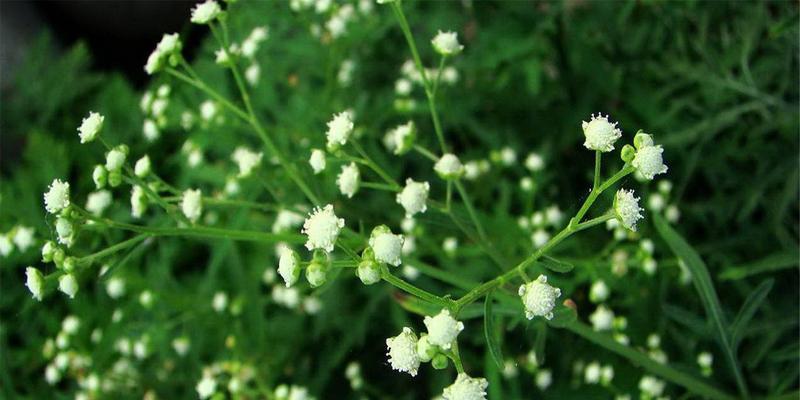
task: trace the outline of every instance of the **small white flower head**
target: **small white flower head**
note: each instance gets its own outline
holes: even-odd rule
[[[552,371],[548,369],[542,369],[537,372],[535,379],[535,383],[538,388],[543,391],[547,389],[552,383]]]
[[[666,200],[661,193],[652,193],[648,198],[648,208],[654,211],[659,212],[663,210],[666,205]]]
[[[172,341],[172,346],[174,350],[178,355],[182,357],[187,354],[190,347],[190,342],[189,338],[185,336],[180,337],[176,338]]]
[[[433,38],[431,42],[436,52],[443,56],[450,56],[458,54],[463,50],[464,46],[458,42],[457,33],[450,31],[446,32],[438,31],[437,35]]]
[[[428,331],[428,335],[430,343],[438,346],[446,350],[450,349],[451,345],[456,339],[459,334],[464,328],[464,324],[453,318],[448,309],[443,309],[439,314],[434,317],[426,316],[423,321]]]
[[[438,349],[434,345],[430,343],[429,336],[426,334],[422,334],[419,339],[417,343],[417,353],[419,357],[421,362],[427,362],[431,361],[434,356],[438,353]]]
[[[22,226],[17,226],[13,234],[13,243],[23,252],[32,246],[34,241],[34,229],[30,227]]]
[[[279,262],[278,272],[285,282],[287,288],[296,283],[299,278],[301,270],[299,255],[293,250],[287,247],[283,247],[281,251]]]
[[[151,119],[144,119],[143,124],[142,131],[143,135],[148,142],[152,142],[156,140],[160,137],[160,132],[156,122]]]
[[[549,320],[553,318],[553,311],[556,299],[561,296],[561,290],[552,286],[547,283],[547,277],[544,275],[540,275],[537,279],[531,282],[521,285],[517,293],[521,297],[525,310],[526,318],[530,320],[537,316],[543,317]]]
[[[104,117],[98,113],[90,111],[88,116],[83,119],[81,124],[78,128],[79,133],[80,143],[88,143],[94,140],[100,132],[103,126]]]
[[[147,210],[148,202],[147,196],[145,192],[141,186],[136,185],[132,187],[131,196],[131,213],[132,217],[137,218],[141,218]]]
[[[599,331],[605,331],[609,330],[613,327],[614,317],[614,312],[602,304],[590,315],[589,319],[593,326],[594,330]]]
[[[636,223],[643,218],[642,213],[643,210],[639,207],[639,198],[634,196],[634,192],[631,190],[619,189],[616,194],[614,201],[614,209],[617,218],[623,227],[632,231],[636,231]]]
[[[593,115],[589,122],[583,121],[582,126],[585,138],[584,146],[588,149],[604,152],[608,152],[614,149],[614,142],[621,137],[621,130],[617,127],[617,123],[613,123],[609,122],[608,117],[598,113],[597,115]]]
[[[444,400],[485,400],[487,395],[486,390],[488,387],[488,381],[483,378],[473,378],[464,373],[459,373],[454,383],[444,389],[442,396]]]
[[[646,375],[641,378],[638,385],[640,390],[643,394],[648,395],[653,398],[658,397],[662,395],[665,387],[665,383],[657,378],[647,375]]]
[[[544,228],[539,228],[531,235],[531,239],[534,247],[536,248],[540,248],[546,244],[550,239],[550,235]]]
[[[181,204],[181,208],[184,215],[193,223],[197,221],[201,215],[202,211],[202,192],[198,189],[187,189],[183,194]]]
[[[434,167],[435,172],[443,179],[448,180],[459,178],[464,172],[464,168],[458,157],[451,153],[446,153],[436,163]]]
[[[363,284],[367,285],[371,285],[376,283],[381,280],[381,273],[378,265],[375,261],[368,259],[363,259],[359,264],[356,270],[356,274]]]
[[[329,252],[333,251],[336,240],[345,223],[344,219],[339,218],[335,215],[333,205],[329,204],[322,208],[315,208],[305,220],[302,231],[308,238],[305,246],[308,250],[321,249]]]
[[[533,152],[526,157],[524,164],[527,169],[533,172],[536,172],[542,170],[544,166],[544,161],[541,155],[537,153]]]
[[[509,147],[505,147],[500,150],[499,155],[499,161],[505,166],[511,166],[515,164],[517,160],[517,156],[516,152],[513,148]]]
[[[407,178],[405,186],[401,192],[397,194],[396,199],[397,203],[401,205],[405,210],[407,219],[418,213],[423,213],[428,209],[426,204],[430,188],[429,182],[415,182],[412,178]]]
[[[585,383],[590,384],[595,384],[599,383],[601,375],[601,365],[596,361],[589,363],[584,370],[584,379]]]
[[[650,135],[643,133],[638,133],[634,139],[637,146],[637,150],[631,163],[645,179],[652,180],[656,174],[666,173],[668,168],[663,161],[663,149],[661,145],[653,145],[653,141]]]
[[[14,245],[8,234],[0,234],[0,256],[6,257],[14,250]]]
[[[103,165],[96,165],[93,170],[92,177],[93,180],[97,189],[101,189],[104,188],[107,182],[108,172]]]
[[[414,122],[410,121],[405,124],[397,126],[389,132],[389,134],[393,142],[392,148],[395,155],[401,155],[406,153],[412,149],[416,138],[417,131]]]
[[[254,63],[247,67],[244,73],[246,81],[252,86],[257,86],[260,79],[261,73],[261,68],[259,64]]]
[[[135,165],[134,170],[136,176],[142,178],[146,177],[151,171],[151,162],[149,156],[145,155],[136,161]]]
[[[404,239],[403,235],[393,234],[389,228],[385,225],[380,225],[373,229],[370,236],[369,245],[374,253],[375,260],[381,263],[385,263],[390,265],[397,266],[401,265],[401,258]]]
[[[33,267],[26,267],[26,285],[34,298],[39,301],[41,301],[43,297],[44,289],[44,278],[39,270]]]
[[[329,151],[333,151],[346,144],[353,131],[354,125],[349,112],[345,111],[334,115],[331,121],[327,122],[328,129],[326,133],[327,141],[327,146]]]
[[[64,293],[72,299],[78,291],[79,286],[75,277],[71,274],[64,274],[58,280],[59,284],[58,289]]]
[[[68,247],[72,245],[74,238],[74,233],[75,233],[73,225],[68,219],[62,217],[58,217],[55,225],[59,243],[66,245]]]
[[[161,39],[156,48],[165,56],[170,55],[175,52],[181,51],[182,47],[182,43],[180,37],[178,33],[171,34],[164,34]],[[161,91],[159,91],[159,95],[163,95]]]
[[[125,162],[128,152],[127,146],[121,145],[116,147],[109,151],[106,155],[106,162],[105,167],[109,172],[118,171],[120,170]]]
[[[262,160],[263,153],[259,152],[257,153],[245,147],[237,147],[232,154],[232,160],[238,164],[239,172],[239,177],[245,177],[250,175],[255,168],[259,166]]]
[[[197,392],[200,399],[206,399],[210,397],[215,394],[217,387],[217,382],[213,376],[209,373],[204,373],[203,377],[197,384],[195,388]]]
[[[64,182],[56,178],[50,185],[48,190],[44,195],[44,201],[46,210],[50,213],[56,213],[66,208],[70,205],[70,186],[68,182]]]
[[[337,182],[340,191],[345,197],[352,198],[358,190],[360,185],[360,172],[357,166],[353,161],[350,164],[342,166],[341,171],[337,177]]]
[[[388,348],[389,363],[394,370],[408,373],[412,376],[416,376],[420,363],[420,359],[417,350],[417,338],[413,331],[408,327],[404,327],[401,333],[397,336],[386,339],[386,344]]]
[[[228,304],[228,297],[226,293],[221,291],[214,294],[212,301],[212,308],[218,313],[223,312],[226,308]]]
[[[610,291],[606,283],[602,280],[598,280],[593,283],[590,289],[589,298],[591,302],[596,303],[600,303],[604,302],[608,298]]]
[[[327,281],[328,261],[326,256],[320,257],[318,255],[319,253],[315,252],[314,258],[306,269],[306,278],[312,288],[315,288],[323,285]]]
[[[309,159],[309,163],[313,170],[314,174],[318,174],[325,170],[326,166],[326,156],[325,152],[319,149],[313,149]]]
[[[113,299],[118,299],[124,295],[126,290],[126,283],[124,279],[120,277],[112,277],[107,281],[106,286],[106,291],[109,296]]]
[[[455,255],[458,248],[458,239],[454,237],[446,237],[443,242],[442,247],[444,251],[447,255],[451,257]]]
[[[207,24],[211,22],[222,14],[222,10],[217,2],[213,0],[208,0],[203,3],[196,5],[196,7],[192,9],[191,16],[191,22],[197,24]]]
[[[231,66],[236,58],[240,55],[241,50],[237,44],[231,44],[227,49],[221,48],[215,51],[215,62],[220,65]]]

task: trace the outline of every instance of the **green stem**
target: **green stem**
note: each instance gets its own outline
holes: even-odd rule
[[[201,80],[193,78],[173,68],[167,68],[166,71],[172,76],[196,88],[210,96],[243,121],[249,123],[249,117],[246,112],[232,103],[223,96],[203,83]],[[189,66],[183,60],[184,68],[188,71],[192,71]]]
[[[439,64],[436,77],[433,84],[433,96],[435,97],[438,91],[438,88],[445,63],[446,59],[446,56],[442,56],[442,57]]]
[[[569,225],[574,226],[578,225],[585,215],[588,210],[599,196],[601,194],[607,189],[621,179],[634,171],[633,167],[629,165],[625,165],[622,169],[597,188],[592,190],[584,203],[576,214],[574,218],[571,219]]]
[[[472,221],[475,226],[479,236],[481,240],[487,243],[489,242],[484,229],[481,223],[473,206],[472,201],[460,180],[455,180],[454,184],[461,197],[464,202],[469,215]]]
[[[602,153],[598,150],[596,150],[595,165],[594,177],[593,184],[593,190],[598,188],[599,182],[600,180],[601,162]]]
[[[399,188],[393,185],[371,182],[361,182],[360,184],[362,187],[392,192],[397,192]]]
[[[131,247],[152,236],[150,233],[143,233],[121,242],[120,242],[105,249],[89,255],[82,257],[77,260],[79,264],[85,265],[90,264],[94,261],[112,255],[117,252]]]
[[[357,141],[353,140],[351,143],[356,150],[358,154],[362,157],[361,163],[365,164],[383,179],[386,183],[392,187],[397,191],[401,190],[402,188],[388,173],[375,162],[371,159],[364,149],[359,145]]]
[[[464,373],[464,370],[460,355],[457,341],[453,341],[451,349],[452,357],[450,357],[453,361],[455,366],[458,373]]]
[[[435,163],[439,160],[439,157],[438,157],[430,151],[422,146],[415,143],[414,147],[414,151],[415,150],[422,155],[430,160]]]
[[[381,267],[382,279],[399,289],[404,291],[421,299],[448,309],[454,306],[454,302],[452,300],[443,298],[426,291],[411,284],[393,275],[386,266]]]

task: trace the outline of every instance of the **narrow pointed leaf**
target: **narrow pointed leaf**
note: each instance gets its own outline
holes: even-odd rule
[[[731,339],[734,350],[737,349],[745,331],[753,317],[773,287],[774,279],[767,279],[760,284],[756,289],[752,291],[745,301],[737,316],[731,326]]]
[[[504,361],[500,345],[497,338],[497,332],[495,325],[494,316],[492,310],[493,306],[492,299],[493,290],[487,293],[485,298],[484,313],[484,332],[487,342],[487,346],[492,357],[499,368],[502,369],[504,365]]]

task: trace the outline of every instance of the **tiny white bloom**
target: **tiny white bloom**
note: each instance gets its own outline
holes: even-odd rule
[[[44,287],[44,279],[40,271],[33,267],[26,267],[26,285],[34,298],[39,301],[41,301],[43,297]]]
[[[216,292],[212,300],[212,307],[216,312],[220,313],[224,311],[228,304],[228,295],[224,292]]]
[[[56,213],[64,209],[70,205],[70,186],[68,182],[64,182],[56,178],[51,184],[48,191],[44,195],[44,201],[46,210],[50,213]]]
[[[356,274],[359,279],[363,284],[367,285],[371,285],[376,283],[381,280],[381,274],[380,270],[378,266],[374,261],[370,260],[362,260],[359,264],[356,270]]]
[[[667,172],[668,168],[663,162],[663,149],[661,145],[651,145],[642,145],[636,152],[631,164],[634,167],[648,180],[652,180],[655,175],[665,173]],[[651,138],[649,142],[645,141],[645,144],[653,142]],[[641,135],[650,136],[645,134],[639,134]]]
[[[190,342],[189,338],[185,336],[180,337],[176,338],[172,341],[172,346],[176,353],[181,357],[185,356],[188,352],[190,346]]]
[[[602,304],[590,315],[589,319],[593,326],[594,330],[599,331],[606,331],[611,329],[613,325],[614,317],[614,312]]]
[[[535,383],[537,387],[541,390],[546,390],[552,383],[552,372],[548,369],[542,369],[537,372],[535,379]]]
[[[272,226],[272,233],[278,233],[283,232],[296,227],[303,223],[305,218],[299,213],[289,210],[283,209],[278,212],[276,216],[275,221]]]
[[[596,361],[594,361],[586,366],[584,373],[584,381],[588,384],[595,384],[599,383],[601,375],[601,368],[600,364]]]
[[[318,174],[325,170],[326,166],[326,156],[325,152],[319,149],[313,149],[309,159],[309,163],[313,170],[314,174]]]
[[[503,147],[500,152],[500,160],[504,166],[511,166],[515,164],[517,160],[517,156],[516,152],[513,148],[509,147]]]
[[[239,177],[245,177],[250,175],[254,169],[260,165],[264,153],[259,152],[257,153],[245,147],[240,146],[235,149],[232,155],[232,160],[238,164],[239,172]]]
[[[549,320],[553,318],[553,310],[556,304],[556,299],[561,296],[561,290],[552,286],[547,283],[547,277],[544,275],[540,275],[537,279],[531,282],[521,285],[518,291],[518,295],[520,296],[525,308],[526,318],[530,320],[537,316],[543,317]]]
[[[107,281],[106,286],[106,291],[109,296],[113,299],[118,299],[124,295],[126,286],[124,278],[119,277],[112,277]]]
[[[535,248],[540,248],[546,244],[550,239],[550,235],[547,231],[542,228],[539,228],[532,234],[531,239],[533,244]]]
[[[108,176],[108,172],[103,165],[96,165],[93,170],[92,177],[93,180],[97,189],[101,189],[106,186]]]
[[[394,370],[408,373],[412,376],[416,376],[420,363],[420,359],[417,350],[417,338],[413,331],[408,327],[404,327],[401,333],[394,337],[386,339],[386,344],[388,348],[389,363]]]
[[[97,136],[103,127],[104,117],[98,113],[90,111],[88,116],[83,119],[78,131],[79,131],[80,143],[87,143],[93,141]]]
[[[430,188],[429,182],[415,182],[412,178],[407,178],[405,186],[401,192],[397,194],[396,199],[397,203],[401,205],[405,210],[407,219],[418,213],[423,213],[428,209],[426,204]]]
[[[591,150],[597,150],[603,152],[608,152],[614,149],[614,142],[621,137],[621,130],[616,127],[617,123],[613,123],[609,122],[608,117],[601,114],[593,115],[589,122],[583,121],[582,126],[585,137],[585,141],[584,146]]]
[[[181,207],[183,214],[193,223],[198,220],[202,212],[202,192],[198,189],[193,190],[189,189],[183,192]]]
[[[648,375],[644,375],[641,379],[638,386],[641,391],[645,394],[649,395],[653,397],[658,397],[662,395],[665,387],[665,383],[657,378]]]
[[[197,392],[200,399],[205,399],[209,398],[216,392],[217,382],[211,374],[204,374],[203,378],[198,382],[195,388]]]
[[[639,198],[634,196],[634,192],[630,190],[621,189],[616,192],[614,203],[614,210],[619,221],[625,228],[634,231],[636,230],[636,223],[644,217],[641,215],[642,210],[639,206]]]
[[[283,247],[281,252],[279,262],[278,272],[285,282],[286,287],[292,286],[299,278],[301,272],[300,259],[298,254],[293,250],[287,247]]]
[[[192,9],[191,16],[191,22],[197,24],[206,24],[211,22],[219,16],[222,12],[221,8],[217,2],[213,0],[208,0],[203,3],[196,5],[196,7]]]
[[[32,246],[34,241],[34,229],[30,227],[22,226],[17,226],[12,239],[15,245],[23,252]]]
[[[464,168],[458,157],[451,153],[446,153],[436,163],[434,167],[435,172],[443,179],[458,179],[464,172]]]
[[[246,68],[244,75],[247,82],[252,86],[256,86],[259,82],[261,74],[261,69],[259,64],[254,63]]]
[[[333,150],[346,144],[353,131],[354,125],[349,112],[345,111],[334,115],[331,121],[327,122],[328,129],[326,133],[327,141],[327,145],[329,149]]]
[[[134,170],[137,177],[143,178],[147,176],[151,171],[151,162],[149,156],[145,155],[138,160],[135,164]]]
[[[14,245],[12,241],[8,235],[4,234],[0,234],[0,256],[6,257],[13,251]]]
[[[406,96],[411,93],[412,87],[411,80],[404,78],[400,78],[395,83],[395,93],[401,96]]]
[[[200,104],[200,114],[202,119],[207,122],[212,120],[216,115],[218,110],[216,104],[211,100],[207,100]]]
[[[58,281],[59,283],[59,290],[67,295],[73,299],[79,288],[76,278],[71,274],[65,274],[60,277]]]
[[[154,141],[160,137],[160,132],[158,127],[156,123],[151,119],[145,119],[143,122],[143,126],[142,131],[143,135],[148,142]]]
[[[455,32],[450,31],[446,32],[439,31],[436,36],[432,39],[432,43],[436,52],[444,56],[450,56],[458,54],[463,50],[464,46],[459,43]]]
[[[405,124],[399,125],[390,131],[388,135],[393,140],[392,148],[394,154],[399,155],[403,154],[409,151],[413,148],[413,145],[416,138],[416,128],[413,121],[409,121]]]
[[[322,208],[316,208],[310,213],[303,226],[302,233],[307,235],[308,239],[305,246],[308,250],[322,249],[328,252],[333,251],[336,240],[345,223],[344,219],[339,218],[335,215],[333,205],[328,204]]]
[[[457,238],[453,237],[448,237],[444,239],[442,246],[444,251],[450,256],[454,256],[458,248],[458,242]]]
[[[389,228],[384,225],[380,225],[372,231],[369,241],[369,246],[373,250],[376,261],[396,266],[401,265],[401,257],[404,240],[403,235],[399,235],[393,234]]]
[[[609,288],[603,280],[598,280],[593,283],[590,289],[589,298],[591,302],[596,303],[601,303],[605,301],[608,297],[610,292]]]
[[[337,177],[337,183],[341,193],[349,198],[352,198],[358,190],[360,185],[360,173],[357,166],[353,161],[348,165],[343,165],[340,173]]]
[[[537,153],[531,152],[526,158],[524,164],[526,168],[533,172],[542,170],[544,166],[544,162],[542,156]]]
[[[563,214],[557,205],[553,205],[545,209],[545,213],[544,216],[547,223],[554,226],[558,226],[561,222],[563,217]]]
[[[464,328],[464,324],[453,318],[448,309],[444,309],[434,317],[426,316],[423,321],[428,331],[428,335],[430,343],[438,346],[445,350],[450,349],[451,345],[456,339],[459,334]]]
[[[642,264],[642,268],[645,273],[649,275],[654,275],[657,269],[657,263],[655,259],[651,257],[648,257],[643,260]]]
[[[147,200],[147,196],[142,187],[138,185],[134,185],[132,189],[131,194],[131,213],[132,217],[137,218],[141,218],[144,213],[146,212],[148,204]]]
[[[483,378],[473,378],[464,373],[459,373],[454,383],[444,389],[442,394],[443,400],[486,400],[486,390],[488,386],[488,381]]]
[[[127,156],[127,152],[125,147],[121,146],[118,146],[108,152],[106,156],[106,161],[105,168],[109,171],[117,171],[121,169],[125,161]]]
[[[66,245],[67,247],[71,246],[74,238],[74,228],[72,223],[67,219],[62,217],[58,217],[56,221],[56,231],[58,238],[59,243]]]
[[[661,193],[652,193],[648,198],[648,207],[652,210],[657,212],[663,210],[666,204],[666,201],[664,197]]]

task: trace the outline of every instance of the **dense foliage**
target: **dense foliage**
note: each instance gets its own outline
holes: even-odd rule
[[[615,152],[603,155],[604,177],[625,168],[618,151],[642,128],[662,144],[669,171],[648,184],[626,176],[620,184],[636,190],[647,210],[635,233],[597,226],[567,238],[527,271],[532,278],[544,273],[562,293],[554,320],[526,319],[517,292],[518,277],[460,310],[465,329],[458,337],[458,361],[469,375],[488,379],[488,398],[644,398],[643,375],[665,382],[664,397],[798,397],[798,206],[798,8],[794,2],[405,2],[401,5],[425,66],[436,68],[440,58],[429,43],[439,30],[456,30],[464,52],[446,59],[448,71],[435,96],[445,142],[463,162],[475,161],[481,172],[452,184],[438,178],[425,151],[441,154],[424,87],[403,66],[412,56],[392,6],[356,1],[345,19],[345,1],[320,11],[279,2],[239,2],[227,5],[225,41],[241,42],[259,25],[269,32],[252,59],[241,57],[240,71],[257,64],[261,73],[246,84],[256,114],[282,157],[322,201],[313,205],[254,129],[217,101],[214,117],[204,120],[201,104],[213,98],[168,72],[153,75],[148,96],[169,99],[160,116],[121,75],[93,72],[90,53],[81,45],[56,55],[46,35],[31,50],[0,110],[3,146],[21,146],[22,152],[2,159],[0,230],[11,244],[19,228],[34,227],[34,243],[28,247],[16,245],[0,261],[0,398],[69,398],[80,392],[95,398],[192,398],[209,365],[219,379],[218,393],[228,393],[231,376],[244,382],[238,398],[274,398],[279,384],[303,386],[317,398],[432,398],[456,379],[452,361],[443,371],[422,365],[416,378],[392,370],[386,358],[386,341],[407,326],[424,333],[423,315],[434,315],[442,308],[385,282],[365,286],[349,268],[332,268],[325,284],[312,289],[304,277],[288,292],[277,273],[276,243],[183,235],[150,237],[97,257],[91,255],[136,236],[130,230],[84,224],[67,253],[88,261],[78,269],[80,288],[73,300],[54,289],[58,268],[41,260],[41,245],[56,238],[56,217],[45,212],[41,196],[55,177],[70,182],[73,203],[82,207],[95,187],[91,171],[106,160],[101,143],[80,144],[76,129],[92,109],[105,117],[101,138],[110,145],[127,144],[130,165],[146,154],[150,159],[177,210],[182,190],[199,187],[208,198],[199,225],[271,235],[278,212],[332,204],[351,232],[341,239],[360,252],[373,227],[384,224],[415,239],[415,247],[391,273],[428,292],[456,300],[527,258],[545,234],[548,240],[568,225],[592,187],[595,154],[584,147],[581,123],[597,112],[609,113],[623,133]],[[325,148],[326,121],[348,108],[354,113],[359,158],[377,166],[361,165],[362,188],[351,198],[340,194],[336,176],[349,155],[329,154],[327,170],[316,176],[307,162],[312,148]],[[104,219],[166,230],[191,225],[151,201],[141,219],[131,217],[131,177],[115,189]],[[189,63],[207,85],[244,110],[231,69],[214,62],[219,43],[211,33]],[[431,205],[407,230],[390,181],[404,183],[407,177],[430,182]],[[385,132],[410,120],[416,124],[419,150],[398,156],[384,146]],[[240,178],[231,154],[240,146],[264,152],[264,159],[250,176]],[[28,265],[53,275],[47,295],[38,303],[25,286]],[[45,369],[58,362],[56,354],[70,354],[62,378],[46,384]],[[602,306],[618,317],[607,333],[589,318]],[[298,226],[278,233],[308,260]],[[602,280],[611,294],[604,302],[590,296],[590,288]],[[595,366],[613,368],[613,380],[591,379]],[[529,152],[542,157],[543,169],[525,166]],[[155,140],[145,138],[146,118],[158,126]],[[74,334],[64,332],[66,323],[68,314],[80,321]],[[478,214],[474,217],[456,185],[467,191]],[[344,30],[332,36],[334,18],[344,18]],[[101,379],[97,391],[85,387],[91,374]],[[188,344],[186,355],[176,354],[176,337]],[[611,191],[597,200],[607,209],[615,197]],[[698,354],[711,353],[711,366],[698,365]],[[185,30],[208,29],[188,21]],[[125,290],[109,289],[115,277]],[[337,249],[334,260],[350,257]]]

